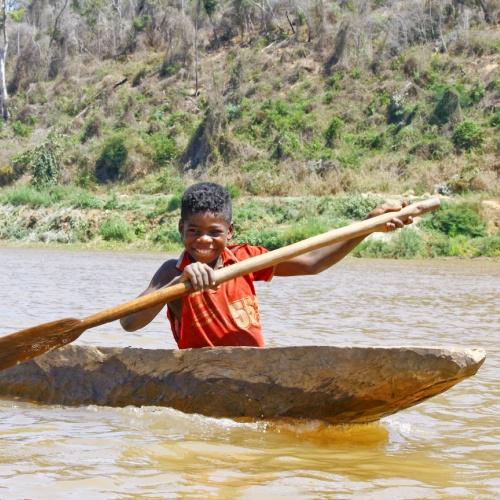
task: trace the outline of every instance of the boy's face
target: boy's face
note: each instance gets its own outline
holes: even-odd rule
[[[179,229],[184,246],[186,250],[194,260],[207,264],[215,264],[222,252],[233,235],[233,225],[228,223],[221,214],[216,214],[209,212],[202,212],[189,215],[185,220],[181,219],[179,223]]]

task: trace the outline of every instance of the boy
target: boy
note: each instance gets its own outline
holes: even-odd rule
[[[266,248],[246,244],[230,245],[234,233],[230,195],[222,186],[206,182],[193,185],[187,189],[182,197],[179,227],[184,249],[179,258],[167,260],[154,275],[148,287],[141,295],[145,295],[165,286],[173,285],[179,282],[189,281],[195,291],[183,298],[167,303],[167,314],[175,340],[180,349],[189,348],[225,346],[245,346],[264,347],[264,341],[262,336],[258,306],[253,281],[270,281],[273,276],[288,276],[317,274],[333,265],[347,255],[364,237],[357,238],[312,251],[277,265],[215,286],[214,270],[253,256],[267,252]],[[122,327],[128,331],[134,331],[149,324],[164,306],[160,305],[138,312],[121,319]],[[394,218],[384,229],[390,231],[412,222],[411,217],[404,221]],[[369,213],[371,217],[387,212],[400,210],[402,206],[382,206]]]

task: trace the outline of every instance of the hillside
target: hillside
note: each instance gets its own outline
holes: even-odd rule
[[[106,196],[151,196],[168,193],[173,199],[192,181],[209,179],[226,185],[236,198],[252,196],[354,196],[361,193],[423,195],[431,192],[458,198],[479,216],[489,216],[482,200],[498,203],[500,172],[500,130],[499,8],[496,2],[383,1],[301,2],[197,2],[187,5],[166,1],[112,2],[120,7],[119,15],[106,2],[82,1],[21,2],[26,8],[10,12],[6,23],[11,57],[6,60],[10,118],[0,127],[0,195],[9,206],[23,205],[19,190],[34,189],[46,194],[42,205],[52,204],[47,194],[55,189],[84,190],[87,197],[106,200]],[[488,235],[496,235],[496,211]],[[33,196],[25,193],[27,206],[33,206]],[[55,193],[51,199],[72,198]]]

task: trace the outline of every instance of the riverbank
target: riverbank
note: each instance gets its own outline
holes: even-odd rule
[[[112,192],[94,192],[79,188],[59,186],[42,192],[28,186],[0,189],[0,243],[8,246],[55,247],[96,250],[178,251],[182,248],[177,226],[180,215],[180,194],[168,195],[152,195]],[[442,197],[442,209],[419,220],[411,227],[396,233],[371,235],[352,254],[359,257],[424,258],[448,256],[471,257],[500,257],[500,205],[497,201],[474,196]],[[267,197],[243,197],[233,192],[236,239],[274,249],[347,224],[365,217],[368,212],[382,202],[395,200],[399,197],[371,193],[339,196]],[[409,195],[408,200],[414,201],[420,198]]]

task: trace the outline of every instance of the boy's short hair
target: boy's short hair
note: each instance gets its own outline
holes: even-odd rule
[[[209,212],[222,215],[229,225],[232,221],[232,205],[230,196],[224,187],[218,184],[209,182],[202,182],[190,186],[184,193],[181,200],[181,219],[184,220],[190,215],[203,212]]]

